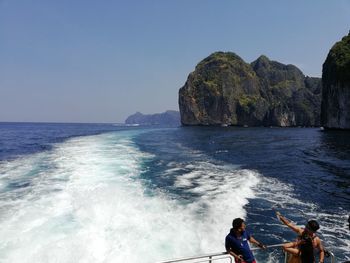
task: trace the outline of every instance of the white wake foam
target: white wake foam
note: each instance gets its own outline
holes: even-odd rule
[[[187,187],[188,191],[198,195],[195,201],[188,203],[174,199],[161,190],[145,189],[145,182],[139,177],[146,168],[143,161],[153,157],[140,151],[133,143],[129,134],[120,132],[94,136],[74,138],[56,146],[52,151],[37,154],[10,162],[0,164],[0,182],[3,187],[0,196],[0,235],[1,239],[0,256],[2,262],[152,262],[168,258],[187,256],[203,253],[222,251],[225,237],[233,217],[246,217],[243,207],[254,194],[251,189],[259,180],[259,175],[255,172],[228,165],[217,165],[204,162],[193,163],[190,172],[180,175],[176,181],[177,187]],[[27,180],[28,186],[7,191],[4,187],[15,180],[19,182]],[[170,173],[179,169],[175,161],[166,172]]]

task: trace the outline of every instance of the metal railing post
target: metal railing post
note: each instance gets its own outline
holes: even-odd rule
[[[209,256],[209,263],[212,263],[212,259],[211,261],[212,257],[213,256]]]

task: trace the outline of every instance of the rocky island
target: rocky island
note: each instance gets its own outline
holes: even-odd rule
[[[322,109],[321,114],[322,122],[322,126],[329,129],[350,129],[350,31],[347,36],[343,37],[341,41],[337,42],[331,49],[323,65],[322,82],[323,82],[322,99]]]
[[[179,126],[180,124],[180,115],[178,111],[175,111],[169,110],[167,111],[162,113],[152,114],[143,114],[139,112],[137,112],[134,114],[130,116],[125,120],[125,124],[132,125],[154,125],[175,126]]]
[[[283,64],[269,59],[265,56],[261,56],[251,64],[247,63],[235,53],[229,52],[216,52],[203,60],[197,65],[194,72],[190,73],[185,84],[179,91],[179,105],[182,125],[226,125],[249,126],[320,126],[321,93],[322,87],[321,78],[306,77],[296,66]]]

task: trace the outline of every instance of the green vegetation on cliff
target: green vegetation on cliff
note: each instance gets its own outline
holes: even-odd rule
[[[323,65],[322,84],[323,82],[322,97],[322,108],[321,112],[322,124],[325,128],[338,129],[350,129],[350,31],[347,36],[343,37],[341,41],[337,42],[331,49]]]
[[[258,126],[262,125],[271,126],[315,126],[319,125],[320,91],[320,79],[306,77],[297,67],[269,60],[266,56],[261,56],[255,61],[249,64],[237,55],[231,52],[215,52],[200,62],[189,76],[185,86],[179,90],[179,102],[182,124],[187,125],[217,125],[221,124]]]
[[[341,41],[337,42],[331,49],[323,66],[323,76],[322,76],[324,83],[328,83],[332,82],[337,81],[343,82],[350,81],[350,31],[347,36],[343,37]]]

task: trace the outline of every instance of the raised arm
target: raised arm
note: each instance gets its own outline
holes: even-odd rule
[[[295,232],[299,234],[302,234],[303,230],[303,229],[295,225],[288,220],[278,212],[276,212],[276,214],[279,220],[284,224],[290,228]]]

